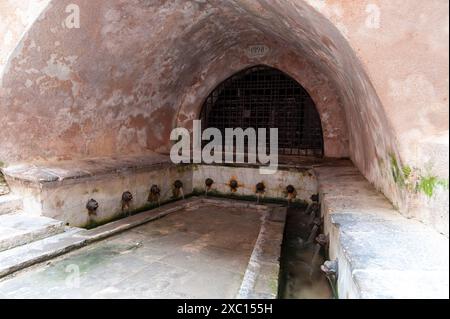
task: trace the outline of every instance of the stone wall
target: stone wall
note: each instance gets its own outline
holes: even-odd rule
[[[181,199],[181,192],[178,197],[173,192],[173,183],[177,180],[182,181],[185,195],[192,194],[192,168],[188,166],[175,166],[165,157],[155,156],[151,158],[139,156],[110,159],[104,158],[93,159],[86,161],[67,161],[63,164],[45,165],[26,165],[10,166],[5,172],[6,178],[14,193],[21,195],[23,202],[23,209],[28,215],[44,216],[63,221],[72,227],[89,227],[106,223],[123,216],[152,208],[159,203],[152,198],[149,202],[149,196],[152,185],[157,185],[160,190],[160,204],[177,199]],[[123,210],[122,201],[122,193],[129,191],[133,197],[128,209]],[[96,200],[99,206],[95,214],[89,214],[85,204],[91,199]]]
[[[210,178],[215,182],[209,191],[213,193],[216,192],[222,195],[255,196],[256,192],[256,184],[263,183],[265,187],[264,198],[267,199],[287,200],[286,186],[290,185],[294,186],[296,194],[294,201],[302,203],[311,202],[311,196],[318,193],[316,178],[311,168],[300,168],[281,169],[272,175],[259,175],[259,168],[207,165],[199,165],[194,167],[193,172],[193,188],[204,192],[205,188],[205,179]],[[231,180],[236,180],[240,186],[234,194],[229,185]]]
[[[13,0],[2,0],[0,3],[0,44],[1,42],[0,51],[0,79],[9,57],[16,48],[18,44],[21,40],[24,34],[33,24],[47,5],[50,3],[50,0],[23,0],[19,1]]]
[[[188,126],[191,120],[198,117],[203,102],[213,88],[233,73],[254,64],[265,64],[279,68],[293,77],[306,88],[317,104],[325,132],[325,154],[332,157],[350,157],[361,172],[406,215],[418,218],[433,225],[441,232],[448,233],[448,208],[441,204],[448,202],[448,67],[448,2],[444,0],[421,1],[383,0],[344,1],[292,0],[168,1],[118,0],[104,1],[70,0],[44,1],[30,0],[22,5],[41,5],[32,13],[40,18],[33,22],[19,22],[20,15],[13,14],[2,24],[3,29],[16,30],[1,54],[4,67],[0,90],[0,113],[2,133],[0,137],[0,160],[9,164],[20,161],[81,158],[122,154],[142,154],[152,151],[167,153],[170,146],[169,133],[176,124]],[[80,7],[80,28],[70,28],[68,5]],[[268,49],[264,55],[255,55],[248,51],[253,45],[262,45]],[[6,13],[18,12],[9,0]]]

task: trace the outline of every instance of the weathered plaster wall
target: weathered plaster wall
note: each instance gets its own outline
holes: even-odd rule
[[[242,67],[262,63],[277,67],[294,77],[310,92],[317,104],[325,129],[326,154],[332,156],[350,156],[362,173],[391,199],[402,212],[434,224],[439,230],[448,233],[448,208],[440,212],[440,218],[433,222],[432,209],[436,203],[448,199],[448,192],[433,192],[425,204],[415,192],[416,186],[429,176],[439,178],[438,189],[448,176],[448,142],[444,140],[448,133],[448,31],[448,4],[445,0],[421,1],[337,1],[291,0],[170,1],[144,0],[78,1],[57,0],[50,3],[41,17],[23,38],[9,62],[0,87],[0,113],[2,121],[0,159],[8,163],[23,160],[101,156],[123,153],[141,153],[152,150],[166,153],[170,144],[168,137],[171,129],[178,123],[186,125],[195,117],[208,93],[221,81]],[[71,3],[79,4],[82,23],[80,29],[68,29],[64,24],[67,14],[64,9]],[[265,44],[271,52],[257,59],[246,56],[245,50],[253,44]]]
[[[23,0],[19,1],[15,0],[1,0],[0,4],[0,75],[1,75],[10,55],[14,50],[24,34],[27,30],[39,16],[42,11],[48,4],[51,0]]]
[[[149,200],[149,196],[152,185],[157,185],[160,190],[160,204],[176,199],[173,185],[175,181],[180,180],[183,184],[183,192],[187,195],[193,192],[193,178],[192,167],[173,165],[168,157],[155,155],[153,157],[143,156],[130,156],[111,158],[99,158],[86,160],[57,162],[55,167],[33,164],[29,165],[23,164],[15,166],[10,166],[5,174],[11,189],[21,195],[23,204],[22,210],[29,215],[44,216],[63,221],[73,227],[87,227],[108,222],[127,213],[122,210],[122,194],[127,191],[131,192],[133,198],[129,206],[129,213],[150,209],[158,204],[156,200]],[[95,199],[99,205],[95,215],[90,215],[85,207],[90,199]]]
[[[263,196],[270,199],[287,200],[286,186],[291,185],[295,188],[296,196],[292,201],[312,203],[311,196],[318,194],[317,181],[312,169],[290,169],[278,170],[276,174],[263,176],[259,174],[259,168],[203,165],[196,165],[193,169],[193,188],[201,192],[205,191],[205,180],[210,177],[214,182],[210,190],[212,193],[217,192],[222,195],[256,196],[256,185],[261,182],[266,186],[265,191]],[[231,191],[229,184],[232,179],[236,180],[239,186],[236,192]]]
[[[277,67],[296,78],[310,93],[316,102],[323,121],[326,155],[333,157],[348,157],[348,136],[345,121],[345,114],[338,95],[329,79],[316,68],[308,58],[273,36],[264,36],[265,32],[248,21],[235,23],[235,30],[229,31],[230,20],[240,20],[234,8],[206,6],[196,2],[174,1],[157,4],[138,2],[79,2],[81,17],[81,29],[67,29],[63,23],[67,15],[65,8],[70,2],[59,1],[51,4],[42,18],[24,39],[21,50],[11,60],[10,70],[3,80],[4,105],[8,107],[4,139],[5,161],[57,158],[71,158],[140,152],[150,150],[168,152],[170,144],[168,136],[175,123],[198,116],[202,104],[208,93],[225,77],[248,66],[262,63]],[[247,57],[246,51],[250,45],[261,43],[269,47],[270,52],[258,58]],[[22,123],[27,122],[34,135],[33,139],[16,124],[20,114]]]
[[[306,0],[334,23],[349,42],[366,69],[395,135],[398,154],[393,153],[388,161],[380,157],[378,165],[381,169],[381,178],[387,180],[394,175],[394,181],[382,188],[387,196],[402,212],[432,224],[437,230],[448,235],[449,231],[449,194],[448,189],[449,169],[449,64],[449,2],[444,0],[420,1],[390,1],[380,0],[344,1],[330,0],[324,1]],[[378,177],[368,177],[379,188]]]
[[[429,161],[433,172],[444,177],[448,175],[448,143],[449,115],[448,100],[449,70],[448,66],[449,54],[449,2],[445,0],[419,1],[410,1],[396,0],[392,1],[376,0],[345,1],[333,0],[322,1],[306,0],[331,20],[348,40],[358,57],[362,61],[377,92],[398,139],[399,150],[403,158],[412,166],[421,166]]]

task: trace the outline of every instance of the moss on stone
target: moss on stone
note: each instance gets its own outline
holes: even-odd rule
[[[391,154],[390,153],[391,171],[395,183],[401,186],[404,186],[405,184],[405,179],[403,171],[400,167],[396,158],[395,155]]]
[[[159,207],[158,203],[148,203],[140,207],[130,211],[130,213],[120,213],[114,216],[100,220],[92,220],[82,227],[89,230],[124,218],[155,209]],[[168,200],[161,202],[161,206],[167,204],[168,204],[182,200],[181,196],[180,198],[172,198]],[[185,196],[185,199],[192,197],[195,193],[192,193]]]
[[[241,195],[234,193],[223,193],[216,190],[212,190],[208,192],[208,196],[211,197],[229,199],[239,200],[253,202],[257,201],[256,195]],[[260,204],[277,204],[284,205],[288,202],[286,199],[270,197],[260,198]],[[289,205],[292,207],[305,207],[309,204],[303,200],[296,200]],[[205,191],[203,189],[195,188],[193,193],[197,196],[205,195]]]
[[[176,166],[176,169],[178,173],[183,173],[188,172],[192,170],[195,170],[194,164],[181,164]]]
[[[440,186],[444,188],[448,190],[449,184],[448,180],[440,179],[438,177],[431,175],[423,176],[419,169],[413,168],[407,165],[403,166],[399,164],[399,162],[393,154],[390,154],[391,170],[393,178],[396,184],[403,188],[404,187],[411,192],[422,192],[427,196],[431,198],[435,192],[436,187]]]
[[[112,222],[116,221],[124,217],[122,216],[124,215],[120,214],[109,218],[107,218],[100,220],[95,220],[91,219],[88,223],[81,227],[90,230],[106,224]]]
[[[412,168],[410,166],[406,165],[407,166],[402,167],[402,171],[405,178],[405,179],[409,179],[409,176],[410,178],[412,172]]]
[[[277,277],[273,277],[275,278],[271,278],[271,280],[269,282],[270,291],[276,296],[278,296],[279,284],[279,278]]]
[[[433,176],[424,176],[426,177],[421,177],[421,178],[418,184],[418,190],[422,192],[426,195],[431,198],[434,194],[437,187],[440,186],[448,190],[449,186],[449,181],[447,180],[437,178],[439,177]]]
[[[149,203],[133,210],[128,214],[124,213],[120,213],[112,217],[99,220],[92,220],[82,227],[88,229],[92,229],[106,224],[112,222],[134,215],[144,212],[152,210],[159,207],[158,203]],[[253,202],[257,202],[257,197],[254,195],[240,195],[232,193],[222,193],[213,189],[212,191],[208,192],[208,196],[217,198],[232,199]],[[260,198],[260,204],[273,204],[286,205],[286,199],[268,197]],[[185,199],[195,196],[203,196],[206,192],[202,189],[198,188],[194,188],[193,192],[184,196]],[[305,208],[308,204],[305,200],[296,200],[289,205],[293,207]],[[175,198],[173,197],[169,199],[161,202],[161,206],[182,200],[182,197]]]
[[[449,190],[449,180],[447,179],[441,179],[437,181],[437,185],[442,187],[446,190]]]

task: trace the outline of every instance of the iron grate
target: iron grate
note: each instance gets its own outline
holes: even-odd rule
[[[208,97],[203,107],[201,117],[204,126],[218,128],[224,136],[225,128],[278,128],[279,140],[279,155],[315,156],[319,157],[323,156],[323,137],[320,118],[313,101],[305,89],[293,79],[278,70],[263,66],[258,66],[247,69],[236,74],[219,85]]]

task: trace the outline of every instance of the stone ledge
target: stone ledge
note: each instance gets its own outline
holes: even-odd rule
[[[281,246],[283,240],[284,230],[287,212],[287,208],[273,205],[267,207],[262,218],[261,229],[253,251],[245,274],[242,283],[237,299],[273,299],[277,298],[280,267]]]
[[[6,214],[22,210],[23,207],[22,200],[19,196],[9,194],[7,195],[0,196],[0,216]]]
[[[29,216],[20,211],[19,213],[9,214],[0,216],[0,252],[6,250],[14,248],[38,240],[64,232],[64,225],[61,221],[57,221],[49,218],[38,216]]]
[[[5,176],[13,193],[21,196],[23,204],[23,211],[31,215],[43,216],[62,221],[70,226],[79,227],[89,227],[93,224],[103,224],[115,219],[124,214],[122,207],[122,194],[127,191],[131,192],[133,197],[129,207],[130,211],[142,210],[151,205],[148,201],[151,185],[157,184],[161,191],[160,202],[172,200],[173,182],[180,179],[184,185],[183,190],[186,195],[192,193],[192,171],[171,163],[168,156],[153,154],[148,154],[140,156],[126,156],[106,158],[94,158],[81,160],[52,162],[37,164],[25,164],[10,166],[4,170]],[[86,204],[90,199],[94,199],[100,204],[95,214],[90,215],[86,208]]]
[[[169,156],[157,154],[149,154],[147,155],[92,158],[80,160],[75,160],[48,162],[37,164],[19,164],[8,167],[2,170],[8,182],[13,181],[20,181],[35,184],[39,184],[75,180],[108,174],[121,173],[129,171],[135,171],[161,168],[171,164]]]
[[[377,192],[370,183],[363,178],[356,168],[350,165],[345,167],[318,167],[314,169],[317,175],[325,227],[325,232],[330,235],[330,259],[338,259],[339,264],[338,289],[340,298],[366,298],[370,299],[381,298],[391,299],[412,298],[449,298],[449,239],[419,221],[406,218],[396,211],[383,195]]]

